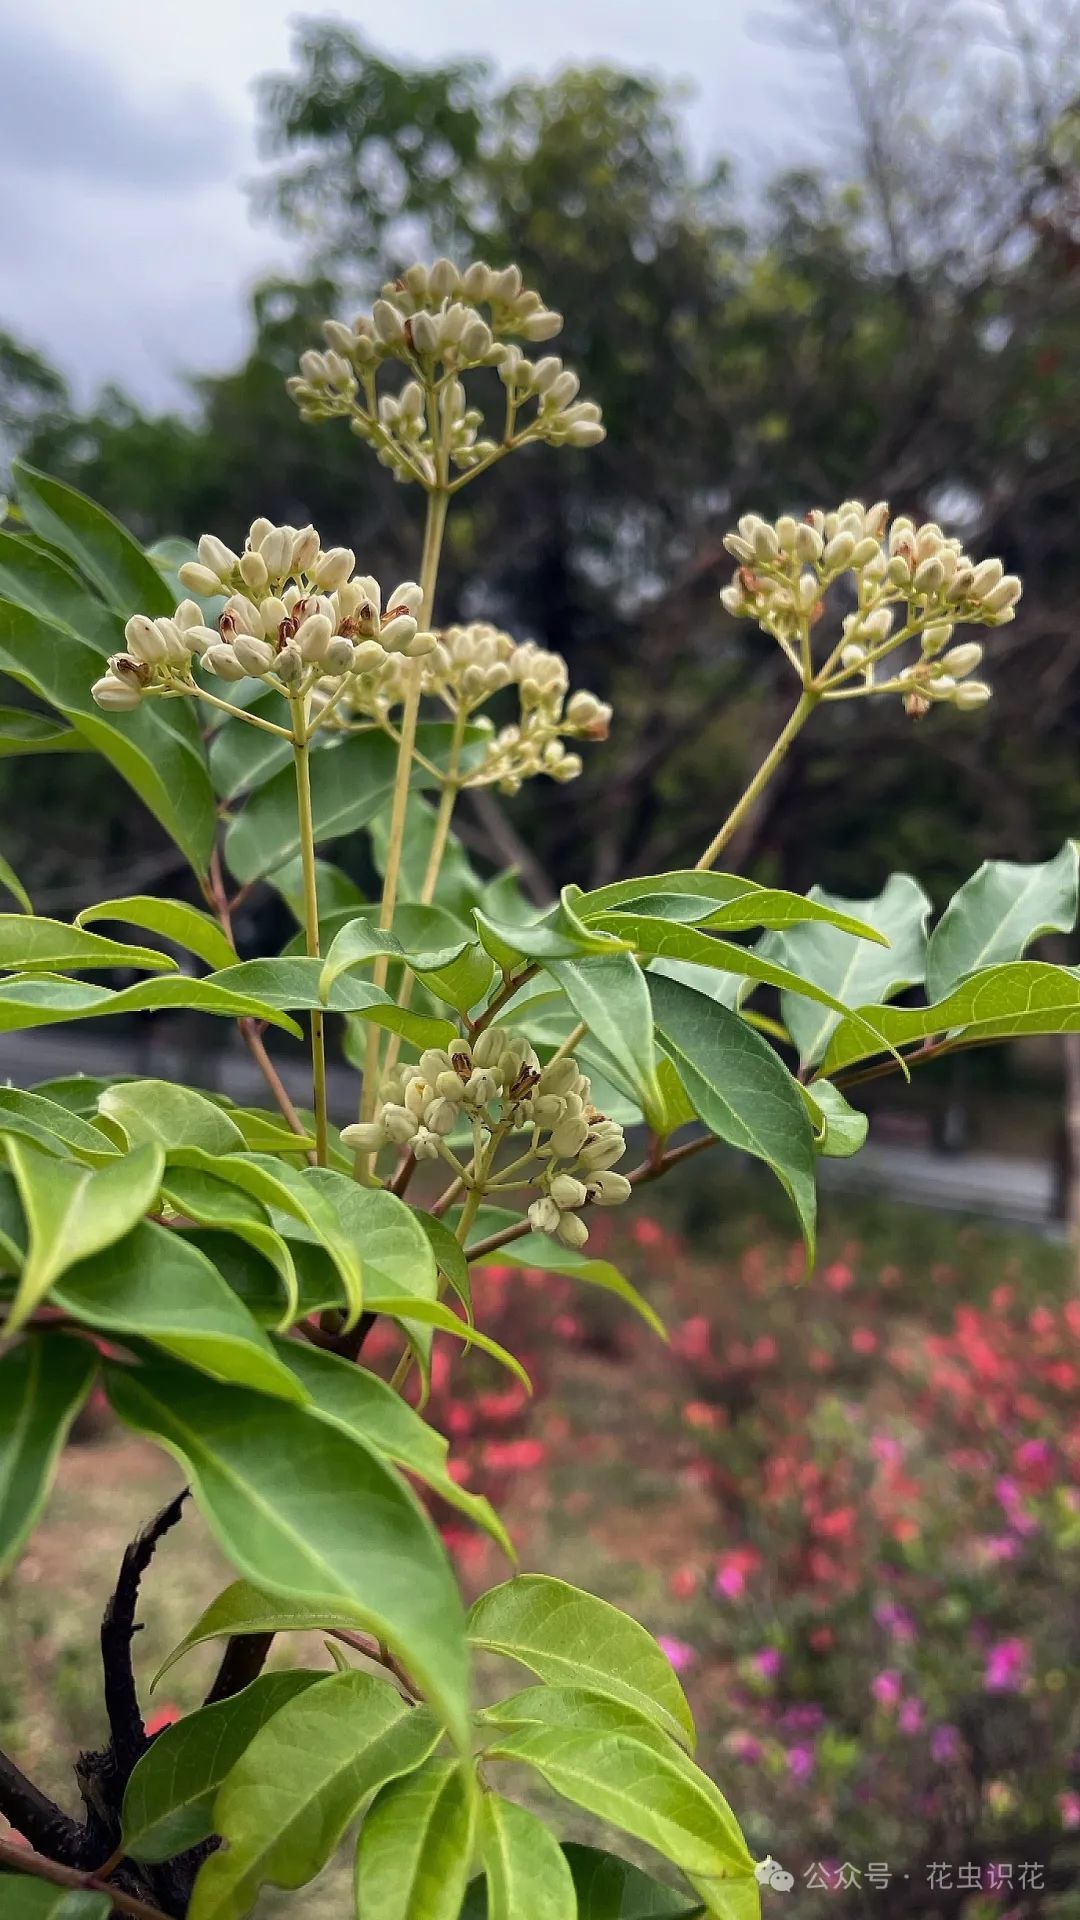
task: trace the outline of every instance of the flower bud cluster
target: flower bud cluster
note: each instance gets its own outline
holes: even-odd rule
[[[593,446],[605,437],[598,406],[578,400],[579,379],[553,354],[532,362],[516,342],[544,343],[560,332],[563,316],[545,307],[539,293],[525,288],[516,265],[498,271],[479,261],[462,270],[443,257],[431,266],[415,265],[384,287],[370,314],[362,314],[349,325],[331,319],[324,323],[326,351],[307,350],[287,388],[307,421],[342,416],[400,481],[436,486],[451,465],[467,473],[527,438],[554,445]],[[507,391],[507,416],[501,441],[482,434],[483,414],[469,404],[461,374],[480,367],[496,367]],[[376,376],[390,359],[404,364],[411,376],[397,394],[377,396]],[[533,409],[523,425],[516,416],[527,403]]]
[[[842,580],[855,607],[842,620],[840,638],[829,657],[818,689],[825,692],[840,683],[846,691],[899,692],[911,714],[923,713],[936,701],[965,710],[986,704],[991,689],[970,677],[981,661],[981,649],[972,641],[948,650],[956,626],[1001,626],[1013,620],[1022,589],[1018,576],[1006,574],[1000,559],[976,562],[933,521],[920,525],[905,516],[891,521],[887,504],[846,501],[834,512],[811,511],[801,522],[785,514],[772,523],[748,513],[724,542],[739,564],[733,583],[721,593],[722,604],[732,615],[752,618],[777,639],[797,665],[810,634],[823,617],[825,592]],[[884,682],[874,676],[878,662],[907,642],[918,643],[921,658]]]
[[[626,1152],[622,1126],[599,1113],[592,1104],[590,1082],[571,1057],[557,1059],[543,1067],[529,1042],[513,1030],[490,1027],[471,1041],[459,1040],[446,1049],[426,1049],[415,1066],[399,1068],[383,1084],[374,1122],[344,1128],[343,1144],[373,1154],[391,1144],[407,1147],[419,1161],[448,1156],[448,1138],[463,1120],[488,1137],[530,1131],[532,1138],[527,1156],[540,1164],[523,1180],[540,1191],[529,1211],[530,1225],[572,1247],[584,1245],[589,1233],[580,1215],[585,1204],[618,1205],[630,1197],[630,1182],[612,1170]],[[498,1185],[497,1173],[487,1185]]]
[[[507,688],[517,691],[519,718],[494,736],[483,760],[465,776],[464,786],[498,785],[506,793],[516,793],[525,779],[542,774],[566,783],[583,770],[579,754],[567,750],[565,741],[602,741],[608,737],[612,708],[584,689],[570,694],[567,664],[562,656],[530,642],[516,643],[510,635],[486,623],[476,622],[441,629],[421,663],[421,692],[461,715],[474,716],[487,701]],[[407,695],[406,675],[400,659],[388,658],[351,682],[329,725],[348,726],[350,716],[367,713],[382,724]]]
[[[97,704],[115,711],[131,709],[147,694],[191,694],[198,691],[192,668],[227,681],[257,677],[284,694],[297,694],[318,683],[326,694],[399,658],[421,658],[435,648],[435,636],[419,628],[422,591],[415,582],[403,582],[385,599],[373,578],[354,575],[355,555],[347,548],[324,549],[315,528],[279,527],[264,519],[253,522],[242,555],[211,535],[201,537],[198,560],[180,567],[181,584],[206,599],[227,595],[214,626],[195,599],[184,600],[168,618],[134,615],[125,627],[126,652],[111,658],[107,674],[92,689]]]

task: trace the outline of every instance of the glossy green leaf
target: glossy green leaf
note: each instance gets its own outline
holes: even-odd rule
[[[58,725],[56,721],[38,713],[25,709],[0,706],[0,758],[89,751],[88,745],[71,727]]]
[[[925,983],[928,1000],[943,999],[964,976],[981,968],[1019,960],[1032,941],[1050,932],[1070,933],[1077,922],[1080,861],[1077,843],[1069,840],[1055,857],[1045,863],[1024,865],[1005,861],[986,861],[954,895],[930,937],[926,959]]]
[[[98,1102],[99,1112],[118,1126],[133,1145],[157,1140],[169,1151],[190,1147],[218,1156],[243,1151],[245,1144],[242,1134],[225,1112],[208,1097],[182,1085],[156,1080],[138,1080],[118,1084],[103,1091]]]
[[[672,1737],[692,1747],[695,1739],[694,1723],[685,1695],[670,1663],[650,1634],[638,1623],[605,1601],[546,1575],[523,1574],[488,1592],[476,1602],[469,1616],[468,1631],[471,1642],[512,1658],[550,1684],[585,1687],[631,1707]]]
[[[287,1702],[256,1732],[217,1793],[213,1822],[226,1843],[202,1866],[191,1901],[189,1920],[244,1920],[264,1884],[295,1890],[318,1875],[363,1805],[386,1782],[419,1766],[438,1739],[438,1724],[422,1711],[410,1708],[392,1686],[368,1674],[353,1670],[328,1676]]]
[[[624,1703],[587,1688],[542,1685],[527,1688],[482,1710],[477,1717],[482,1723],[503,1729],[529,1725],[591,1729],[598,1732],[625,1733],[661,1752],[670,1751],[670,1735],[643,1714]]]
[[[76,925],[81,927],[103,920],[129,924],[157,934],[193,953],[210,967],[220,969],[230,967],[236,960],[235,951],[218,924],[209,914],[183,901],[147,896],[130,896],[85,908],[77,915]]]
[[[532,1393],[532,1384],[528,1374],[516,1356],[475,1326],[461,1319],[442,1302],[424,1299],[404,1301],[401,1295],[368,1297],[367,1303],[371,1311],[381,1312],[400,1320],[403,1326],[413,1335],[417,1328],[443,1332],[461,1340],[468,1346],[474,1346],[496,1360],[519,1380],[528,1392]]]
[[[110,514],[79,492],[20,461],[13,462],[19,505],[31,527],[48,543],[70,557],[115,611],[124,617],[139,611],[154,616],[173,613],[174,604],[160,574],[135,540]]]
[[[634,1097],[649,1120],[659,1112],[662,1100],[657,1079],[651,1003],[643,971],[631,953],[618,953],[585,960],[548,962],[547,970],[562,989],[574,1012],[603,1049],[614,1079]]]
[[[199,1225],[230,1233],[254,1248],[273,1267],[281,1283],[285,1301],[277,1324],[285,1328],[299,1317],[299,1286],[294,1261],[287,1242],[271,1225],[261,1202],[228,1177],[237,1160],[224,1157],[218,1163],[222,1174],[173,1163],[163,1184],[163,1196],[178,1214]]]
[[[236,1581],[223,1590],[211,1603],[163,1663],[151,1682],[151,1692],[179,1660],[194,1648],[220,1638],[269,1633],[356,1630],[355,1611],[330,1603],[308,1602],[267,1594],[246,1581]]]
[[[563,1797],[656,1849],[685,1872],[712,1879],[753,1879],[753,1862],[732,1811],[716,1787],[687,1756],[671,1745],[665,1751],[624,1732],[577,1727],[529,1725],[498,1734],[486,1750],[489,1758],[503,1758],[531,1766]]]
[[[400,961],[420,975],[449,967],[465,953],[471,943],[465,937],[448,946],[420,953],[407,952],[400,939],[392,930],[379,928],[363,915],[346,923],[335,936],[322,967],[319,990],[322,1003],[326,1004],[335,981],[344,974],[384,958]]]
[[[429,1240],[439,1270],[464,1307],[471,1324],[473,1316],[471,1282],[469,1265],[461,1245],[442,1219],[418,1209],[413,1215]]]
[[[116,650],[122,639],[122,621],[97,598],[71,565],[58,554],[39,544],[33,536],[14,533],[0,526],[0,598],[32,613],[42,615],[91,643],[102,656]]]
[[[68,1268],[52,1289],[52,1301],[87,1326],[122,1338],[144,1340],[221,1381],[241,1383],[280,1400],[299,1401],[305,1397],[295,1378],[279,1359],[265,1334],[204,1255],[182,1235],[146,1221],[113,1246]]]
[[[578,1903],[578,1920],[700,1920],[706,1909],[691,1897],[655,1880],[630,1863],[614,1855],[578,1843],[565,1843],[563,1850],[571,1871]]]
[[[774,931],[805,922],[823,922],[882,945],[888,938],[873,926],[815,898],[763,886],[728,875],[688,870],[670,874],[627,880],[598,890],[577,902],[581,917],[590,922],[610,912],[620,911],[683,922],[717,930],[741,931],[756,927]]]
[[[154,1204],[160,1185],[165,1153],[159,1145],[146,1145],[95,1170],[45,1153],[14,1136],[6,1137],[7,1160],[15,1180],[27,1230],[27,1251],[16,1294],[8,1312],[7,1333],[18,1332],[64,1271],[120,1241]]]
[[[799,1087],[769,1043],[741,1018],[675,980],[648,975],[659,1036],[700,1119],[717,1137],[765,1162],[777,1175],[796,1207],[811,1260],[815,1238],[816,1206],[814,1135]]]
[[[12,603],[0,599],[0,673],[11,676],[67,720],[86,743],[101,754],[131,786],[199,874],[206,873],[216,825],[213,792],[197,722],[187,701],[147,700],[135,711],[112,715],[97,707],[89,690],[103,669],[102,652],[78,633]],[[122,633],[116,632],[116,645],[122,645]]]
[[[637,1312],[660,1337],[667,1339],[666,1328],[656,1311],[618,1268],[606,1260],[590,1256],[586,1250],[567,1248],[548,1234],[530,1233],[476,1261],[478,1269],[486,1265],[512,1266],[569,1275],[576,1280],[614,1294]],[[521,1217],[507,1209],[481,1207],[473,1230],[478,1240],[517,1222]]]
[[[847,1158],[859,1152],[866,1141],[869,1125],[867,1116],[850,1106],[841,1091],[828,1080],[818,1079],[810,1087],[798,1084],[813,1126],[815,1151],[822,1157]]]
[[[419,1048],[444,1045],[457,1034],[457,1027],[448,1020],[398,1007],[390,995],[368,981],[344,976],[335,981],[325,1002],[319,996],[319,983],[323,962],[303,956],[244,961],[209,977],[207,983],[229,993],[257,995],[265,1004],[296,1010],[321,1010],[357,1014],[366,1022],[387,1030],[401,1032]]]
[[[230,720],[224,718],[215,731],[209,750],[210,771],[215,790],[227,802],[262,786],[277,773],[292,766],[292,743],[240,719]],[[244,706],[245,710],[279,725],[283,724],[283,707],[280,695],[272,691]]]
[[[177,975],[144,981],[120,990],[46,974],[27,974],[0,981],[0,1033],[103,1016],[169,1009],[184,1009],[230,1018],[250,1015],[302,1038],[302,1031],[292,1017],[261,1001],[221,989],[209,981]]]
[[[7,1168],[0,1165],[0,1272],[15,1276],[21,1268],[26,1246],[26,1228],[14,1180]]]
[[[187,1369],[157,1362],[153,1367],[109,1370],[109,1393],[119,1417],[172,1452],[189,1473],[200,1508],[219,1545],[243,1578],[263,1591],[340,1610],[390,1647],[419,1684],[462,1748],[467,1740],[468,1657],[461,1603],[442,1542],[411,1490],[369,1448],[304,1409],[269,1401],[240,1387],[225,1388]]]
[[[714,906],[745,898],[764,890],[758,883],[744,877],[709,870],[684,869],[665,874],[629,877],[583,894],[577,902],[577,909],[583,918],[590,920],[604,913],[630,907],[639,900],[651,896],[680,894],[694,900],[711,902]]]
[[[801,977],[833,997],[833,1009],[826,1015],[805,1004],[807,989],[781,994],[782,1016],[805,1066],[820,1061],[843,1015],[836,1012],[836,1003],[850,1009],[887,1001],[924,978],[927,955],[926,928],[932,905],[920,885],[907,874],[893,874],[876,899],[848,900],[813,888],[810,897],[836,909],[849,911],[879,929],[891,942],[887,950],[855,940],[829,926],[803,926],[775,939],[767,949]]]
[[[30,915],[34,912],[29,894],[8,862],[0,855],[0,887],[17,900],[24,914]]]
[[[469,1874],[476,1821],[476,1796],[457,1762],[430,1759],[421,1768],[383,1789],[364,1822],[358,1843],[356,1870],[357,1914],[384,1920],[458,1920]]]
[[[568,886],[562,890],[559,902],[543,916],[526,924],[502,924],[480,909],[475,909],[473,915],[483,945],[496,964],[507,972],[512,972],[529,960],[540,963],[577,959],[589,954],[609,954],[629,950],[630,943],[606,932],[587,925],[576,912],[580,890]]]
[[[399,903],[420,901],[437,823],[437,810],[415,789],[409,796],[398,893]],[[452,831],[443,850],[434,903],[449,910],[460,920],[470,925],[472,908],[482,901],[484,887],[460,841]],[[385,806],[372,822],[370,829],[372,854],[378,874],[385,875],[391,809]]]
[[[108,1895],[60,1887],[18,1872],[0,1875],[0,1897],[3,1907],[4,1920],[107,1920],[111,1910]]]
[[[278,1353],[310,1396],[310,1410],[355,1436],[399,1468],[406,1470],[489,1533],[514,1558],[508,1535],[487,1499],[460,1487],[448,1471],[448,1442],[382,1379],[360,1366],[297,1340],[279,1341]]]
[[[89,1344],[52,1332],[30,1336],[0,1356],[0,1575],[9,1570],[37,1519],[49,1491],[55,1467],[72,1422],[88,1396],[95,1375],[96,1356]]]
[[[304,1239],[325,1251],[338,1273],[348,1310],[347,1325],[353,1325],[363,1309],[365,1289],[380,1271],[379,1260],[407,1262],[415,1257],[424,1236],[409,1234],[413,1215],[394,1195],[366,1191],[342,1174],[323,1168],[292,1168],[266,1156],[248,1155],[248,1164],[280,1183],[289,1195],[291,1205],[276,1204],[268,1192],[264,1200],[274,1224],[287,1240]]]
[[[14,1133],[52,1154],[63,1157],[70,1154],[93,1165],[107,1163],[116,1157],[116,1149],[95,1126],[50,1098],[17,1088],[0,1086],[0,1133]]]
[[[1080,1030],[1080,971],[1041,962],[1021,961],[987,968],[963,980],[945,999],[927,1007],[877,1007],[865,1010],[886,1040],[895,1048],[934,1036],[949,1035],[964,1046],[1032,1034],[1057,1034]],[[875,1052],[854,1020],[842,1024],[833,1036],[822,1070],[830,1076]]]
[[[481,1809],[479,1839],[487,1890],[486,1920],[520,1920],[527,1914],[530,1920],[578,1920],[577,1900],[571,1870],[555,1836],[543,1822],[525,1808],[494,1793],[485,1795]],[[467,1920],[468,1906],[462,1920]]]
[[[70,969],[80,971],[125,968],[142,971],[175,970],[176,962],[169,957],[149,949],[123,944],[54,920],[24,914],[0,914],[0,969],[61,971]]]
[[[318,1671],[288,1670],[263,1674],[237,1694],[200,1709],[163,1728],[133,1770],[125,1790],[123,1806],[123,1841],[127,1856],[148,1863],[163,1862],[213,1835],[213,1811],[216,1792],[262,1727],[288,1702],[324,1679]]]

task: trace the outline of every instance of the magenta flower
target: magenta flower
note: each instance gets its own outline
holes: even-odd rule
[[[782,1657],[778,1649],[767,1647],[760,1650],[752,1656],[753,1664],[761,1678],[767,1681],[775,1680],[779,1676],[782,1666]]]
[[[956,1759],[960,1751],[961,1739],[959,1729],[949,1723],[943,1723],[933,1729],[930,1738],[930,1750],[932,1759],[937,1763],[944,1764]]]
[[[902,1693],[902,1683],[900,1673],[894,1669],[885,1669],[875,1676],[871,1683],[871,1693],[876,1702],[887,1709],[895,1708],[899,1704]]]
[[[696,1649],[682,1640],[667,1635],[658,1635],[657,1642],[673,1669],[678,1673],[683,1671],[692,1665],[697,1657]]]
[[[1026,1673],[1028,1656],[1027,1644],[1021,1639],[1016,1637],[993,1644],[988,1651],[984,1672],[984,1688],[988,1691],[1018,1691]]]
[[[812,1776],[815,1764],[815,1756],[812,1748],[799,1744],[786,1750],[786,1757],[788,1768],[793,1778],[799,1781],[806,1781]]]
[[[1070,1831],[1080,1828],[1080,1793],[1073,1791],[1067,1791],[1058,1795],[1056,1802],[1063,1827]]]
[[[915,1734],[921,1730],[923,1722],[923,1711],[921,1703],[917,1698],[909,1697],[901,1702],[898,1717],[898,1727],[904,1734]]]

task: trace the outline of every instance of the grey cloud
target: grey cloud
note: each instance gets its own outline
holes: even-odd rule
[[[228,177],[234,168],[237,130],[211,95],[193,87],[167,93],[157,77],[143,90],[126,84],[102,62],[82,57],[22,18],[5,23],[3,57],[3,106],[0,112],[0,164],[26,176],[69,176],[84,185],[99,183],[156,193],[189,188]]]

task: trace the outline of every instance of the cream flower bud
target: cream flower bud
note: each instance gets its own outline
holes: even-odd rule
[[[248,674],[259,678],[270,669],[274,661],[274,649],[266,640],[253,637],[246,634],[238,634],[232,644],[237,659]]]
[[[351,575],[355,562],[355,556],[352,550],[338,547],[312,557],[314,563],[306,568],[321,590],[328,594],[343,586]]]
[[[921,639],[921,650],[926,657],[935,657],[948,643],[954,630],[953,625],[949,623],[940,622],[929,625],[924,629]]]
[[[482,262],[474,262],[466,270],[461,279],[461,291],[468,299],[479,303],[488,301],[491,297],[493,274],[489,266]]]
[[[501,1090],[498,1079],[494,1072],[485,1068],[475,1068],[464,1086],[464,1097],[471,1106],[484,1107],[497,1097]]]
[[[323,334],[330,347],[347,358],[353,354],[357,345],[357,338],[353,331],[345,324],[328,318],[323,324]]]
[[[320,549],[319,537],[315,528],[310,524],[298,532],[293,545],[291,557],[291,569],[293,573],[308,572]]]
[[[841,571],[850,565],[856,545],[853,535],[848,532],[841,532],[833,536],[826,545],[822,557],[823,565],[829,571]]]
[[[444,256],[438,259],[431,268],[428,275],[428,284],[433,300],[440,301],[457,292],[461,281],[459,270],[451,260]]]
[[[411,1143],[411,1151],[417,1161],[434,1160],[440,1157],[439,1136],[421,1124]]]
[[[204,616],[201,609],[194,600],[186,599],[179,604],[173,617],[177,627],[182,633],[186,633],[189,629],[203,625]]]
[[[476,1037],[472,1044],[472,1059],[476,1067],[493,1068],[499,1064],[506,1045],[506,1031],[493,1026],[487,1028]]]
[[[246,596],[236,594],[227,601],[222,617],[222,632],[230,638],[237,632],[242,632],[256,638],[263,638],[261,613]]]
[[[410,324],[413,346],[416,352],[425,356],[434,356],[438,351],[440,343],[440,333],[433,316],[426,312],[420,311],[413,315]]]
[[[940,559],[934,554],[921,561],[915,572],[913,584],[917,593],[931,595],[937,593],[943,584],[945,577],[945,570]]]
[[[773,528],[763,521],[760,521],[754,531],[752,542],[756,558],[767,563],[777,558],[779,554],[779,543]]]
[[[567,1173],[556,1175],[550,1186],[550,1196],[560,1211],[572,1210],[583,1206],[588,1196],[585,1184]]]
[[[324,613],[313,613],[303,620],[294,637],[294,642],[303,659],[311,663],[322,661],[325,657],[332,637],[332,622]]]
[[[228,681],[235,681],[246,677],[246,671],[240,662],[234,648],[230,643],[219,643],[207,649],[203,656],[203,663],[209,671]]]
[[[287,528],[272,528],[262,541],[259,550],[271,580],[277,580],[284,577],[289,571],[295,535]]]
[[[387,1104],[383,1109],[381,1117],[382,1123],[390,1140],[397,1144],[406,1144],[415,1136],[419,1125],[417,1117],[404,1106]]]
[[[605,1122],[600,1126],[596,1127],[592,1136],[580,1151],[579,1157],[582,1165],[591,1171],[600,1171],[612,1166],[625,1154],[625,1139],[621,1128],[615,1122]]]
[[[1005,575],[991,590],[983,595],[982,604],[989,612],[999,613],[1012,606],[1020,597],[1022,590],[1022,583],[1017,575]]]
[[[417,633],[417,622],[411,614],[401,614],[392,619],[380,629],[380,638],[387,651],[405,651]]]
[[[153,621],[144,615],[135,615],[128,620],[124,630],[127,649],[138,660],[149,666],[164,662],[167,654],[166,640]]]
[[[236,570],[239,564],[239,556],[216,536],[204,533],[198,544],[199,560],[207,569],[222,579],[228,579]]]
[[[851,557],[851,566],[856,569],[861,569],[880,555],[880,549],[878,541],[868,536],[857,541]]]
[[[955,680],[963,679],[975,670],[983,659],[983,647],[976,642],[967,642],[956,647],[944,656],[942,664]]]
[[[248,535],[248,545],[250,549],[259,549],[268,534],[274,531],[273,523],[267,517],[259,517],[251,523]]]
[[[589,1199],[595,1204],[602,1206],[615,1206],[623,1204],[631,1197],[632,1189],[630,1181],[623,1175],[610,1171],[603,1171],[593,1175],[588,1182],[587,1189]]]
[[[1003,562],[996,558],[989,558],[981,562],[975,569],[971,585],[971,596],[977,599],[981,598],[1002,579],[1004,572]]]
[[[283,600],[276,596],[269,596],[261,602],[259,609],[259,617],[264,637],[274,640],[279,636],[281,624],[289,618],[289,612]]]
[[[218,595],[222,590],[222,583],[215,573],[201,563],[193,562],[186,562],[179,568],[178,575],[180,583],[194,593],[207,597]]]
[[[960,710],[973,710],[986,704],[991,699],[991,688],[984,683],[968,680],[958,686],[953,697],[953,704]]]
[[[566,1246],[574,1250],[582,1248],[589,1239],[588,1227],[580,1215],[572,1212],[564,1212],[560,1214],[555,1237]]]
[[[491,330],[484,321],[477,316],[473,317],[463,329],[459,345],[462,360],[483,360],[490,351],[493,344],[493,336]]]
[[[464,1100],[465,1086],[456,1072],[451,1068],[437,1076],[435,1083],[435,1092],[441,1097],[456,1105]]]
[[[423,658],[434,652],[438,644],[435,634],[425,630],[416,633],[404,650],[409,658]]]
[[[189,654],[204,655],[209,648],[220,643],[220,634],[214,629],[201,625],[183,629],[183,639],[185,647]]]
[[[346,636],[336,636],[331,639],[322,663],[328,675],[340,675],[351,670],[353,665],[354,649],[353,644]]]
[[[423,600],[423,587],[413,581],[406,581],[398,584],[387,598],[387,611],[396,613],[402,610],[418,617]]]
[[[820,533],[811,525],[803,523],[798,526],[795,541],[795,553],[802,564],[813,564],[821,558],[823,551],[823,543]]]
[[[428,1048],[421,1053],[417,1066],[417,1071],[430,1086],[434,1088],[440,1074],[451,1070],[451,1059],[448,1051],[441,1048]]]
[[[560,312],[553,310],[542,310],[527,317],[521,325],[521,333],[529,342],[537,344],[545,342],[554,337],[562,330],[563,317]]]
[[[573,1159],[581,1152],[589,1138],[589,1125],[583,1118],[573,1118],[562,1121],[550,1134],[550,1146],[552,1154],[558,1158]]]
[[[842,667],[851,668],[861,665],[865,660],[866,656],[865,649],[857,643],[850,642],[842,647],[840,657]]]
[[[404,331],[404,319],[400,311],[384,297],[375,302],[372,312],[372,321],[377,338],[385,344],[394,344],[402,339]]]
[[[274,665],[277,675],[286,686],[293,686],[301,679],[304,669],[304,659],[294,642],[290,641],[276,653]]]
[[[260,593],[268,583],[268,571],[261,553],[249,550],[240,558],[239,569],[245,583],[253,592]]]
[[[368,674],[382,667],[386,663],[387,657],[385,650],[379,641],[370,638],[357,643],[352,652],[352,672],[360,674]]]
[[[458,1114],[458,1105],[443,1097],[439,1097],[433,1101],[424,1116],[425,1123],[431,1131],[441,1136],[446,1136],[452,1131],[457,1122]]]
[[[560,1224],[561,1216],[558,1207],[549,1196],[545,1196],[531,1203],[528,1209],[528,1219],[532,1230],[552,1235],[557,1232]]]
[[[354,1151],[362,1153],[374,1153],[380,1151],[388,1142],[388,1135],[384,1124],[380,1121],[372,1123],[354,1123],[342,1129],[340,1137],[343,1145]]]
[[[113,673],[106,673],[91,686],[92,698],[99,707],[107,711],[124,712],[131,711],[139,706],[142,696],[140,686],[136,680],[123,678]]]

